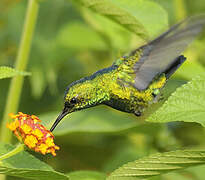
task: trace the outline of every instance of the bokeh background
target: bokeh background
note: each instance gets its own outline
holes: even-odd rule
[[[89,19],[87,14],[78,7],[77,3],[67,0],[42,0],[31,50],[27,71],[33,74],[25,79],[19,109],[19,111],[40,116],[45,121],[54,121],[56,116],[61,111],[63,104],[64,91],[69,83],[91,74],[97,70],[111,65],[113,61],[125,53],[136,48],[144,43],[142,39],[118,25],[104,18],[99,18],[99,22],[104,25],[99,30]],[[133,161],[139,158],[155,152],[161,152],[183,148],[197,146],[204,146],[205,131],[200,125],[193,123],[181,123],[157,124],[145,123],[143,118],[139,120],[134,116],[114,110],[108,107],[101,106],[80,112],[75,112],[63,121],[56,130],[56,142],[61,148],[56,157],[47,156],[43,157],[40,155],[33,153],[37,157],[48,163],[57,170],[61,172],[69,172],[77,170],[94,170],[109,173],[126,162]],[[20,39],[26,10],[27,0],[1,0],[0,5],[0,65],[13,66],[16,57]],[[170,93],[177,87],[185,83],[204,71],[205,65],[205,36],[202,34],[200,38],[192,44],[185,54],[188,58],[188,62],[177,72],[166,87],[166,91]],[[151,34],[151,39],[165,30],[170,26],[188,16],[205,12],[205,4],[204,0],[199,0],[195,1],[191,0],[152,0],[163,8],[167,15],[164,19],[164,23]],[[2,118],[8,91],[10,79],[5,79],[0,81],[0,119]],[[92,16],[97,16],[93,12]],[[128,3],[133,0],[127,0]]]

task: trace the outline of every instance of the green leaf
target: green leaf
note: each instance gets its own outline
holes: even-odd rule
[[[67,175],[69,175],[69,179],[72,180],[104,180],[106,179],[106,175],[102,173],[93,171],[75,171],[77,172],[72,172]]]
[[[204,180],[204,171],[205,165],[199,165],[201,166],[196,166],[188,168],[184,170],[170,173],[161,175],[162,176],[154,176],[153,178],[149,178],[149,180]]]
[[[134,180],[148,178],[153,176],[157,176],[174,171],[178,171],[188,167],[194,166],[202,164],[205,164],[205,151],[195,150],[180,150],[176,151],[168,152],[164,153],[160,153],[149,156],[124,165],[118,169],[113,172],[107,179],[108,180]]]
[[[186,173],[183,174],[181,173],[167,173],[169,174],[162,175],[161,179],[159,180],[171,180],[169,179],[178,180],[199,180],[194,178],[196,177],[192,177],[192,174],[188,173],[184,174]]]
[[[14,69],[10,67],[4,66],[0,66],[0,79],[9,78],[19,75],[21,75],[26,76],[31,74],[27,72],[25,72],[19,71]]]
[[[108,108],[106,110],[102,108],[98,107],[94,108],[72,113],[68,115],[62,121],[57,127],[54,131],[55,136],[60,135],[64,135],[64,134],[81,132],[92,133],[110,133],[122,131],[132,128],[138,125],[139,123],[139,117],[137,120],[134,115],[130,115],[126,113],[119,112],[113,111]],[[59,113],[54,112],[52,113],[51,113],[39,116],[39,117],[42,121],[43,124],[49,128],[51,127]]]
[[[156,3],[148,0],[144,1],[140,0],[134,0],[127,2],[129,1],[123,0],[78,0],[74,2],[79,3],[85,7],[86,7],[101,15],[102,15],[114,21],[123,26],[127,29],[141,37],[143,39],[149,39],[149,37],[157,34],[165,28],[168,24],[168,20],[166,11],[159,5]],[[152,17],[151,21],[150,17]]]
[[[112,48],[113,49],[128,51],[131,49],[130,44],[131,46],[131,41],[135,36],[135,35],[126,29],[121,26],[121,25],[116,23],[109,19],[93,12],[88,9],[84,8],[82,8],[83,16],[86,20],[96,31],[100,33],[105,40]],[[136,40],[134,49],[135,48],[138,46],[136,45],[140,46],[143,42],[139,37],[137,42]]]
[[[57,40],[61,45],[70,49],[84,50],[84,51],[88,49],[99,50],[104,50],[107,48],[105,43],[103,39],[102,39],[100,35],[87,25],[80,22],[71,22],[63,27],[60,31],[58,35]]]
[[[196,61],[192,61],[192,62],[188,60],[183,64],[182,68],[179,68],[176,73],[175,73],[173,77],[179,77],[184,79],[189,80],[193,79],[193,77],[199,76],[204,74],[205,70],[205,69],[201,64]]]
[[[110,158],[108,159],[104,165],[103,170],[104,171],[108,173],[112,172],[113,171],[117,168],[121,166],[126,163],[133,161],[139,158],[143,157],[148,154],[147,149],[148,148],[143,146],[146,140],[145,135],[144,137],[138,129],[132,133],[126,134],[127,136],[127,141],[124,142],[121,138],[121,140],[120,144],[116,147],[116,149],[112,154]],[[135,132],[139,133],[137,137],[137,134],[134,134]],[[159,128],[157,131],[159,132]],[[155,126],[154,129],[156,130]],[[154,136],[153,133],[152,136]],[[151,128],[150,129],[151,131]],[[150,151],[150,148],[149,149]]]
[[[21,177],[28,179],[32,179],[45,180],[45,179],[54,180],[58,179],[59,180],[68,180],[67,176],[63,174],[53,170],[50,166],[36,158],[28,153],[24,151],[21,152],[15,155],[1,161],[0,162],[0,173],[12,176]],[[8,144],[6,144],[0,143],[0,156],[1,156],[9,152],[16,147],[13,146]]]
[[[205,165],[203,165],[201,166],[193,167],[186,169],[186,172],[191,173],[193,178],[193,180],[197,180],[195,179],[200,180],[204,180],[204,173]]]
[[[204,180],[204,173],[205,165],[201,165],[199,166],[191,167],[186,169],[182,171],[177,171],[179,172],[165,174],[161,176],[160,180],[173,180],[171,179],[176,180]]]
[[[205,87],[205,75],[203,76],[199,76],[195,78],[191,81],[176,90],[160,108],[152,115],[147,119],[147,121],[152,122],[167,122],[178,121],[191,122],[195,122],[199,123],[204,126],[205,126],[205,95],[204,91]]]

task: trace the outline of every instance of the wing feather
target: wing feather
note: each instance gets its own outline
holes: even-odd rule
[[[134,65],[135,75],[136,73],[134,86],[139,90],[143,90],[147,88],[153,79],[158,75],[164,72],[172,66],[172,65],[187,47],[195,38],[202,30],[205,24],[205,15],[197,15],[199,16],[194,16],[183,21],[177,24],[172,27],[167,31],[146,45],[139,48],[131,53],[132,56],[138,50],[142,48],[143,54],[139,61]]]

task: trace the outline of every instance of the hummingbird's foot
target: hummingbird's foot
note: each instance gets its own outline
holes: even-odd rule
[[[143,114],[139,111],[135,111],[134,114],[139,117],[140,116]]]

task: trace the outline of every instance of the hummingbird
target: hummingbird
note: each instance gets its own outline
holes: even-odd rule
[[[53,131],[60,121],[68,114],[77,111],[103,104],[124,112],[131,113],[137,116],[141,116],[146,108],[159,101],[161,94],[162,96],[161,90],[165,85],[167,81],[174,72],[185,62],[186,58],[181,54],[202,30],[205,23],[205,15],[197,15],[186,19],[176,24],[153,40],[131,52],[131,53],[118,59],[109,67],[100,70],[89,76],[76,81],[67,86],[64,99],[64,108],[51,127],[50,131]]]

